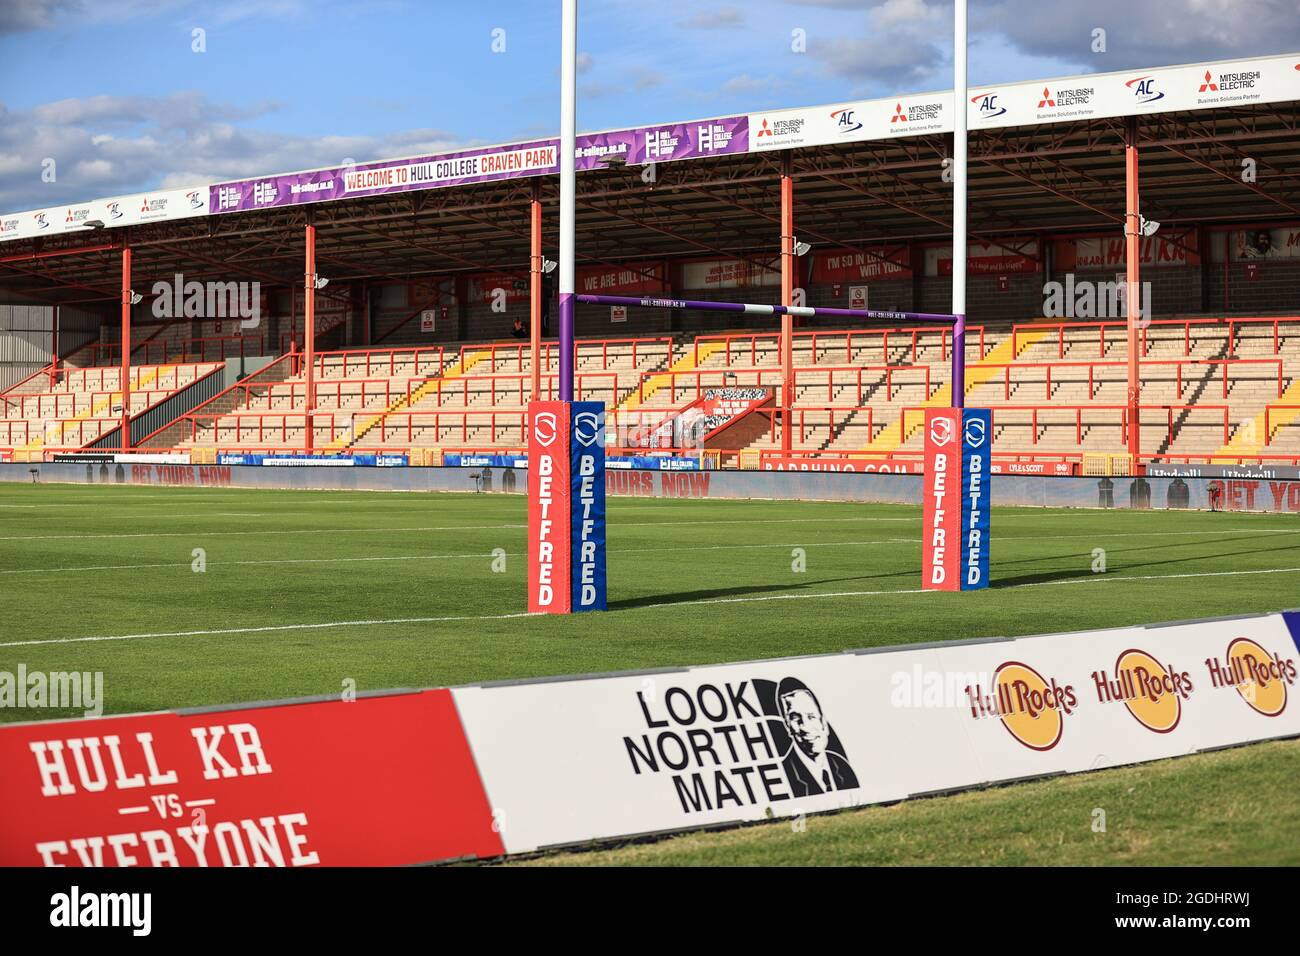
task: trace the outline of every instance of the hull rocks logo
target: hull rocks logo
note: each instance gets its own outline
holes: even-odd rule
[[[1103,670],[1092,672],[1099,703],[1106,704],[1122,702],[1133,717],[1143,726],[1157,733],[1168,733],[1176,728],[1181,718],[1182,702],[1190,697],[1194,687],[1188,673],[1160,663],[1154,656],[1140,649],[1129,649],[1121,653],[1115,663],[1113,677]]]
[[[1233,640],[1227,647],[1224,659],[1210,658],[1205,661],[1212,687],[1218,689],[1234,688],[1244,702],[1261,715],[1272,717],[1279,716],[1287,707],[1289,686],[1295,683],[1297,678],[1297,665],[1294,658],[1285,658],[1280,654],[1272,654],[1255,641],[1242,637]]]
[[[978,113],[978,118],[982,123],[1004,115],[1009,111],[1000,103],[1000,93],[994,92],[986,92],[971,97],[970,102],[976,105]]]
[[[965,687],[972,719],[997,718],[1016,741],[1031,750],[1044,751],[1053,749],[1061,740],[1066,720],[1079,704],[1073,685],[1061,685],[1054,678],[1045,678],[1030,665],[1015,661],[1006,661],[994,673],[991,690],[987,694],[979,683]]]
[[[860,785],[847,753],[813,689],[798,678],[787,676],[779,681],[761,680],[701,684],[692,691],[680,686],[670,686],[661,698],[642,690],[636,694],[645,730],[622,738],[634,774],[656,780],[667,779],[684,815],[735,808],[770,806],[788,800],[857,789]]]
[[[534,434],[537,441],[544,447],[549,447],[555,440],[557,433],[557,420],[555,414],[551,412],[540,412],[536,417],[534,428]]]
[[[864,125],[855,119],[855,109],[844,108],[830,112],[830,117],[834,122],[837,133],[841,135],[847,135],[862,129]]]
[[[1138,104],[1148,104],[1164,98],[1165,94],[1157,88],[1157,80],[1154,76],[1148,75],[1127,80],[1125,86],[1130,90]]]

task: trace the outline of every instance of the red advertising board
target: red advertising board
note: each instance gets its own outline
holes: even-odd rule
[[[970,275],[999,275],[1033,273],[1038,271],[1039,265],[1035,257],[1037,253],[1037,241],[1032,239],[1011,240],[1014,247],[981,241],[971,242],[968,247],[967,270]],[[935,272],[940,276],[952,276],[952,255],[950,247],[933,250],[935,257]]]
[[[492,305],[499,301],[513,302],[529,300],[530,286],[527,275],[504,273],[485,273],[471,277],[469,298],[472,303]]]
[[[962,439],[960,410],[941,408],[926,409],[925,433],[924,512],[922,546],[923,569],[922,584],[925,590],[960,590],[961,492],[961,469]]]
[[[1056,269],[1062,273],[1078,270],[1123,268],[1126,260],[1126,239],[1117,233],[1110,236],[1063,239],[1056,241]],[[1141,265],[1151,267],[1198,265],[1200,260],[1195,230],[1169,232],[1142,238],[1139,244]]]
[[[500,855],[503,848],[450,691],[432,691],[183,714],[171,712],[87,720],[41,722],[0,728],[0,866],[78,866],[395,865]]]
[[[910,278],[912,273],[907,246],[886,247],[882,246],[867,250],[834,249],[814,252],[811,280],[816,283],[850,283],[861,280],[900,279]]]
[[[665,266],[662,262],[641,264],[634,266],[590,266],[577,268],[575,276],[577,291],[586,294],[624,294],[628,295],[659,294],[668,291],[665,279]]]
[[[558,401],[538,401],[529,403],[528,471],[529,527],[528,560],[528,606],[531,613],[568,613],[571,608],[570,509],[570,434],[569,409],[566,403]]]

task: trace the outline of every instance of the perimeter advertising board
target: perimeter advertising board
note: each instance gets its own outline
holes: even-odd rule
[[[396,865],[500,854],[503,850],[449,690],[431,690],[362,698],[189,713],[170,713],[24,724],[0,728],[0,866],[235,866]]]
[[[516,853],[594,840],[806,814],[1050,774],[1079,772],[1299,734],[1300,611],[1254,617],[848,652],[821,656],[393,694],[362,699],[0,726],[0,865],[383,865]]]
[[[1300,708],[1294,700],[1299,652],[1281,614],[1251,618],[842,654],[552,682],[455,689],[456,703],[509,853],[598,839],[784,817],[1041,775],[1103,768],[1300,733]]]

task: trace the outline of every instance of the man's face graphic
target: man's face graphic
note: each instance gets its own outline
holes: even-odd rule
[[[805,755],[815,758],[827,749],[829,732],[817,703],[811,693],[805,690],[796,690],[781,698],[784,719],[795,743]]]

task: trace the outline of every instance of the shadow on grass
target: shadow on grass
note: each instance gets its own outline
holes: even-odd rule
[[[694,602],[783,592],[802,593],[822,585],[840,584],[919,575],[919,569],[882,574],[811,580],[797,584],[777,584],[705,589],[651,595],[609,602],[608,610],[621,610],[665,604]]]
[[[1093,573],[1090,568],[1090,554],[1082,552],[1079,556],[1087,566],[1006,577],[993,573],[1008,565],[994,564],[990,574],[991,580],[990,587],[994,589],[1057,581],[1075,578],[1082,580],[1103,578],[1108,575],[1124,577],[1119,571],[1138,572],[1169,565],[1181,565],[1206,559],[1202,557],[1187,556],[1173,557],[1162,560],[1151,560],[1116,568],[1110,568],[1105,572]],[[1237,556],[1254,556],[1272,552],[1300,552],[1296,545],[1269,548],[1255,548],[1231,552],[1218,551],[1212,558],[1227,558]],[[1154,550],[1149,548],[1107,550],[1107,556],[1129,550]],[[1184,545],[1161,546],[1161,550],[1179,547]],[[1208,569],[1203,573],[1212,574],[1218,569]],[[1270,568],[1256,569],[1241,569],[1265,571]],[[1225,569],[1226,573],[1237,569]],[[1008,562],[1009,565],[1023,562]]]

